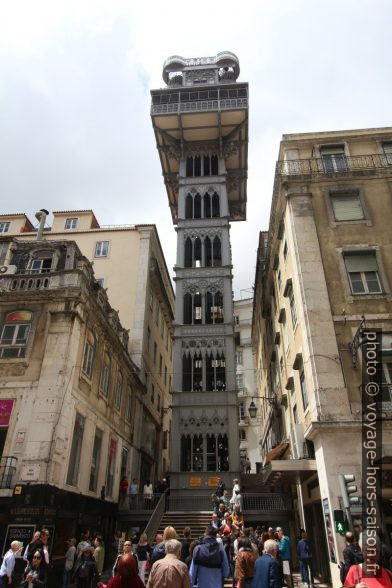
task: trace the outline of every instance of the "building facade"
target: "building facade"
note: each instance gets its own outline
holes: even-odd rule
[[[255,359],[251,338],[253,303],[253,298],[234,300],[235,350],[236,384],[238,395],[238,409],[240,452],[240,463],[242,472],[246,472],[247,458],[250,462],[250,473],[258,473],[262,467],[260,446],[261,420],[260,403],[256,386]]]
[[[244,220],[246,207],[248,84],[236,82],[239,72],[239,61],[233,53],[223,52],[214,57],[187,59],[177,56],[170,57],[164,62],[163,77],[167,87],[152,91],[151,116],[174,224],[177,232],[176,293],[173,356],[171,486],[174,490],[191,491],[215,487],[218,476],[222,476],[228,486],[239,471],[237,396],[235,379],[231,252],[230,247],[230,220]]]
[[[73,239],[87,259],[93,264],[96,281],[105,291],[113,308],[117,310],[120,321],[129,334],[128,349],[135,364],[140,369],[140,377],[148,390],[143,398],[143,418],[149,428],[156,429],[155,443],[136,457],[129,474],[139,479],[141,486],[150,479],[153,483],[165,476],[169,468],[171,413],[167,408],[171,403],[169,394],[172,376],[172,322],[174,315],[174,294],[157,231],[155,225],[100,226],[92,210],[54,211],[52,226],[46,226],[43,234],[44,240]],[[36,234],[32,224],[25,215],[0,215],[0,228],[2,239],[0,246],[0,260],[2,265],[8,265],[10,258],[7,254],[9,243],[13,236],[28,240],[35,238]]]
[[[390,422],[391,400],[392,299],[392,240],[389,222],[392,210],[392,128],[283,135],[276,170],[269,231],[260,235],[256,276],[253,333],[260,393],[271,400],[264,406],[262,444],[265,483],[291,489],[298,516],[297,528],[305,526],[313,542],[315,572],[324,577],[330,576],[335,587],[340,585],[338,564],[342,557],[343,537],[335,529],[337,511],[343,511],[346,525],[358,531],[365,522],[361,505],[366,493],[361,480],[363,414],[363,397],[367,379],[363,376],[361,347],[366,343],[366,329],[381,329],[382,382],[376,421],[382,421],[382,437],[376,464],[383,468],[382,485],[376,504],[383,515],[383,525],[390,538],[392,521],[390,508],[392,439]],[[343,479],[344,475],[353,476],[357,490],[351,489],[357,498],[346,503],[349,493]]]
[[[156,440],[155,428],[147,425],[144,418],[146,388],[139,377],[140,371],[128,353],[128,334],[119,321],[118,313],[110,306],[106,292],[95,280],[91,263],[83,256],[74,240],[23,240],[12,238],[8,243],[6,271],[0,276],[0,455],[0,525],[5,549],[13,538],[20,537],[26,544],[37,526],[48,525],[51,533],[51,555],[63,555],[67,538],[78,537],[84,527],[111,539],[119,495],[119,484],[122,476],[132,476],[132,464],[138,463],[143,452],[154,451]]]

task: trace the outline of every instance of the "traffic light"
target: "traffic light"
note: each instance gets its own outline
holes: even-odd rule
[[[346,525],[343,510],[334,510],[333,513],[334,513],[335,529],[339,534],[344,534],[346,530]]]
[[[357,485],[352,483],[355,481],[355,474],[339,474],[339,480],[341,489],[343,504],[346,509],[350,509],[351,506],[358,505],[360,504],[360,497],[351,495],[358,491]]]

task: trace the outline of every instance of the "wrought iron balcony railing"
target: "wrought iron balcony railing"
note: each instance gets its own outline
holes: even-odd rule
[[[17,457],[7,456],[2,456],[0,459],[0,489],[12,489],[13,478],[16,470],[17,461]]]
[[[362,173],[384,169],[392,172],[392,154],[375,154],[369,155],[347,156],[341,154],[334,156],[329,155],[321,158],[304,159],[300,159],[288,161],[284,160],[276,162],[276,177],[286,176],[345,174],[356,172],[362,172]]]

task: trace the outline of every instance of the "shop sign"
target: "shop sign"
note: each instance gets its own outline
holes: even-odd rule
[[[38,481],[40,472],[40,465],[38,464],[35,464],[31,465],[25,465],[23,466],[21,471],[20,478],[22,481]]]
[[[200,477],[190,477],[189,480],[189,486],[192,487],[201,487],[202,485],[202,478]]]
[[[35,531],[36,527],[35,525],[8,525],[3,546],[3,557],[10,547],[11,542],[16,540],[23,543],[23,548],[20,557],[21,557],[27,545],[31,540]]]
[[[9,425],[11,415],[15,399],[1,399],[0,402],[0,427],[8,427]]]
[[[208,477],[208,486],[211,487],[217,487],[219,482],[220,477]]]

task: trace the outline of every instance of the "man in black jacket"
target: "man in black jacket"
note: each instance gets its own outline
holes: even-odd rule
[[[350,531],[345,533],[346,546],[343,552],[343,556],[344,564],[341,570],[341,579],[342,583],[343,583],[351,566],[363,562],[363,555],[361,550],[357,542],[356,542],[354,533]]]

